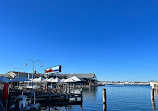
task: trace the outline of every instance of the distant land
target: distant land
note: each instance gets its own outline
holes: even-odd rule
[[[150,85],[150,82],[136,82],[122,81],[115,81],[117,82],[113,81],[98,81],[98,84],[103,85]]]

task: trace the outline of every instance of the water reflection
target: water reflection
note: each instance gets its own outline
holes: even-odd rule
[[[96,111],[96,109],[99,110],[101,110],[102,107],[103,111],[107,111],[107,107],[106,104],[102,104],[103,100],[102,99],[102,95],[103,89],[100,87],[101,88],[97,87],[91,87],[89,88],[85,88],[83,89],[84,93],[83,91],[84,96],[83,94],[84,98],[84,102],[83,103],[85,109],[85,107],[90,111]],[[96,108],[97,106],[99,109]],[[95,109],[94,108],[95,106]]]
[[[76,105],[70,105],[56,106],[52,105],[54,104],[49,103],[45,103],[41,105],[43,106],[42,109],[42,110],[47,111],[57,111],[55,110],[60,111],[72,111],[77,109],[77,111],[84,111],[83,107],[83,103]],[[97,101],[96,98],[97,91],[97,87],[91,87],[89,88],[82,88],[83,92],[83,100],[84,102],[85,98],[90,98],[91,100],[89,101]],[[76,88],[74,89],[73,89],[72,93],[74,93],[79,94],[81,90],[81,88]]]
[[[109,110],[107,111],[156,111],[156,100],[158,96],[158,92],[157,94],[156,91],[151,90],[151,87],[149,86],[118,86],[114,85],[112,86],[108,85],[104,87],[99,87],[83,88],[83,106],[80,105],[70,105],[59,107],[56,106],[56,108],[59,111],[83,111],[101,111],[101,110],[105,111]],[[103,105],[103,93],[102,93],[104,88],[108,89],[107,90],[107,110],[105,105]],[[75,89],[75,91],[76,93],[80,91],[80,89]],[[55,106],[52,106],[50,107],[55,109]],[[151,102],[150,100],[151,98]],[[151,106],[152,104],[152,108]],[[83,107],[83,110],[82,108]]]
[[[98,90],[97,89],[99,88],[95,87],[91,87],[89,88],[83,88],[83,92],[85,96],[89,96],[90,97],[95,98]]]

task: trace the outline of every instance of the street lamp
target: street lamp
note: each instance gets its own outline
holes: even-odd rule
[[[19,77],[19,73],[20,69],[23,69],[24,73],[25,72],[24,68],[13,68],[18,70],[18,79]]]
[[[32,61],[33,63],[33,67],[32,80],[32,91],[33,93],[33,78],[34,70],[34,66],[36,62],[40,62],[41,63],[40,67],[44,67],[42,66],[42,62],[39,60],[35,60],[35,61],[31,59],[28,59],[26,62],[26,64],[23,65],[27,66],[27,63],[28,61]],[[31,101],[32,99],[32,94],[31,95]]]
[[[31,59],[28,59],[26,62],[26,64],[23,65],[27,66],[27,63],[28,61],[32,61],[33,63],[33,67],[32,80],[33,80],[34,68],[34,66],[37,61],[41,63],[40,67],[44,67],[42,65],[42,62],[39,60],[35,60],[35,61]]]

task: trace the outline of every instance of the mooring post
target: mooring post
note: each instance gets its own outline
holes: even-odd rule
[[[83,104],[83,91],[81,87],[81,111],[83,111],[83,106],[82,108]]]
[[[73,83],[73,92],[74,94],[75,85]]]
[[[81,102],[83,102],[83,91],[81,87]]]
[[[106,89],[103,89],[103,111],[106,111],[107,110],[106,103]]]
[[[50,107],[51,99],[51,90],[49,88],[49,111],[50,111]]]
[[[83,108],[81,103],[81,111],[83,111]]]
[[[67,106],[65,106],[65,111],[67,111]]]
[[[154,94],[154,90],[156,89],[152,88],[151,91],[151,99],[153,111],[155,111],[155,105]]]
[[[70,83],[69,85],[69,95],[70,93]]]
[[[151,91],[151,100],[154,101],[154,88],[152,88]]]
[[[90,79],[89,86],[90,88],[91,86],[91,81]]]
[[[66,95],[67,93],[67,83],[66,85]]]
[[[51,90],[49,88],[49,103],[51,100]]]
[[[75,96],[75,102],[77,102],[77,96]]]

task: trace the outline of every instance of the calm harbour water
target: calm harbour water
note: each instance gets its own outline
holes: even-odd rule
[[[135,85],[107,85],[105,86],[93,87],[90,89],[83,89],[83,109],[82,111],[103,111],[103,89],[106,88],[107,96],[107,111],[155,111],[157,109],[153,110],[152,106],[151,97],[151,87],[146,85],[139,85],[141,86]],[[68,111],[81,111],[81,107],[80,105],[75,105],[67,107]],[[155,94],[155,107],[158,103],[158,94]],[[65,107],[58,107],[56,111],[65,111]]]
[[[103,110],[102,95],[103,89],[106,88],[107,90],[107,111],[153,111],[152,107],[151,98],[151,87],[149,86],[139,86],[117,85],[105,85],[107,86],[102,86],[94,88],[88,89],[84,89],[83,96],[83,111],[101,111]],[[81,111],[80,106],[73,106],[68,110],[71,111]]]

